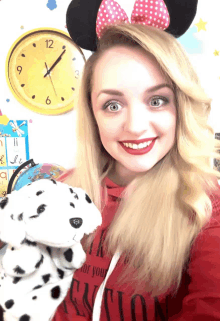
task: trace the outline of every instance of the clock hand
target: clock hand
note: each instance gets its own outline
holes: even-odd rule
[[[50,73],[49,74],[49,76],[54,90],[57,97],[57,94],[52,80]],[[49,70],[48,69],[48,67],[46,63],[45,61],[45,65],[48,73]]]
[[[62,58],[62,56],[66,51],[66,50],[65,48],[61,54],[54,63],[44,76],[45,78],[49,73],[50,75],[51,70],[55,67]]]

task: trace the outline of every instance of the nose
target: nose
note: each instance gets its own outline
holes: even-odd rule
[[[150,112],[147,111],[147,108],[145,104],[138,102],[133,102],[127,110],[127,115],[124,125],[124,130],[132,133],[135,134],[139,137],[146,132],[149,128],[150,123],[151,121]]]
[[[72,227],[77,228],[81,227],[83,222],[82,218],[72,218],[69,220]]]

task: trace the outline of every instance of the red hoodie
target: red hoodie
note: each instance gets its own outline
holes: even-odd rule
[[[220,320],[220,196],[216,196],[212,198],[213,210],[213,214],[209,223],[202,233],[198,235],[191,253],[189,268],[183,275],[181,285],[175,297],[167,296],[161,296],[155,299],[150,297],[148,293],[142,294],[131,294],[131,289],[129,285],[123,285],[119,287],[116,283],[118,275],[122,272],[123,264],[120,259],[106,283],[101,306],[101,321],[155,321],[159,320],[163,321],[167,320],[172,321],[209,321]],[[112,258],[106,256],[100,244],[106,229],[112,220],[117,209],[119,197],[124,188],[112,182],[109,178],[105,178],[108,192],[108,202],[102,214],[103,220],[102,226],[97,231],[94,241],[91,247],[87,252],[87,258],[82,268],[77,270],[74,274],[71,286],[65,299],[58,308],[52,321],[87,321],[92,320],[92,312],[95,299],[97,292],[107,273]]]

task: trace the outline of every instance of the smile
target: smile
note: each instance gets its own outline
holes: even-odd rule
[[[148,153],[153,147],[156,140],[156,138],[153,140],[145,143],[137,144],[125,143],[119,142],[121,146],[122,146],[124,150],[130,154],[135,155],[140,155]]]
[[[152,139],[151,141],[143,143],[137,144],[127,143],[125,143],[121,142],[125,145],[124,146],[134,149],[142,149],[148,146],[152,143]]]

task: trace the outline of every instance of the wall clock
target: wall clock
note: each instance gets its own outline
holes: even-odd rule
[[[65,32],[52,28],[39,28],[30,31],[24,34],[15,41],[8,53],[6,61],[6,77],[8,85],[16,99],[23,105],[33,111],[41,114],[50,115],[57,115],[65,113],[74,108],[74,102],[75,102],[81,74],[86,60],[82,51]]]

